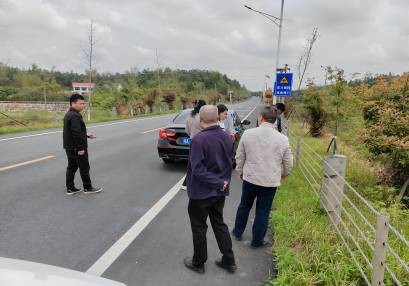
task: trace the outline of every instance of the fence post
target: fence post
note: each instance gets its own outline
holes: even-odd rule
[[[327,210],[332,219],[331,221],[338,225],[342,211],[342,204],[344,193],[344,187],[345,181],[344,181],[347,157],[343,155],[337,155],[328,156],[324,157],[323,170],[323,179],[321,195],[320,197],[321,207]]]
[[[297,137],[296,146],[296,156],[295,161],[297,168],[299,165],[301,153],[301,138],[299,137]]]
[[[377,218],[376,231],[375,246],[373,255],[372,268],[373,266],[372,273],[371,286],[379,285],[383,285],[385,269],[387,251],[386,253],[386,242],[387,242],[389,227],[388,229],[389,217],[386,213],[378,213]]]

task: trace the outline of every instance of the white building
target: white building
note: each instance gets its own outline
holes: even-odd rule
[[[84,82],[86,83],[73,82],[72,85],[72,91],[73,93],[77,93],[81,94],[81,95],[90,93],[94,88],[95,87],[95,83]]]

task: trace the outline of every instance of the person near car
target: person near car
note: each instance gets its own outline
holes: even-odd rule
[[[192,140],[194,136],[202,130],[202,128],[200,124],[200,119],[199,112],[202,106],[206,105],[206,102],[203,100],[198,100],[195,105],[191,113],[191,116],[187,119],[186,128],[186,132]]]
[[[281,117],[282,115],[285,111],[286,107],[284,103],[277,103],[275,107],[276,107],[277,114],[277,118],[275,123],[274,125],[276,129],[280,132],[282,132],[282,126],[281,121],[282,123]]]
[[[201,125],[200,124],[200,119],[199,112],[201,108],[202,107],[206,105],[206,102],[203,100],[197,100],[191,114],[187,120],[186,125],[186,132],[190,138],[191,139],[193,139],[195,135],[199,133],[202,129]],[[186,186],[186,176],[183,182],[181,189],[185,191],[186,191],[187,187]]]
[[[238,207],[235,221],[235,225],[232,234],[237,240],[241,240],[242,236],[247,224],[249,214],[255,199],[257,199],[255,217],[252,230],[252,236],[251,247],[256,248],[266,245],[265,237],[268,226],[268,220],[272,204],[276,191],[282,180],[290,174],[293,162],[292,154],[288,138],[273,127],[277,117],[276,110],[272,107],[264,107],[258,119],[259,127],[247,130],[243,133],[237,150],[236,159],[237,165],[236,169],[243,181],[242,186],[242,194],[240,203]]]
[[[80,112],[84,109],[86,104],[83,96],[79,94],[73,94],[70,98],[70,108],[64,117],[63,136],[63,148],[65,149],[68,161],[68,164],[66,172],[66,195],[72,195],[81,192],[82,190],[75,187],[74,180],[76,171],[79,169],[83,185],[83,190],[85,194],[97,193],[102,191],[102,188],[98,187],[98,188],[92,186],[90,175],[90,168],[88,156],[88,145],[87,138],[94,139],[96,138],[94,134],[87,134],[87,130],[81,114]]]
[[[187,176],[187,193],[189,198],[188,211],[190,220],[193,239],[193,257],[185,257],[184,262],[186,267],[196,272],[201,273],[205,273],[205,264],[207,260],[207,242],[206,238],[207,228],[207,218],[209,217],[220,251],[223,254],[221,259],[216,260],[216,265],[232,273],[236,271],[237,268],[234,255],[232,248],[232,241],[227,226],[224,222],[223,216],[223,212],[226,196],[228,196],[232,171],[232,144],[228,134],[222,130],[218,123],[218,111],[216,106],[210,105],[205,105],[200,110],[200,119],[203,130],[192,139]]]
[[[219,119],[218,124],[224,131],[228,133],[232,140],[236,139],[235,138],[235,129],[234,131],[233,121],[228,112],[228,109],[226,105],[222,104],[218,104],[217,106],[218,112],[218,117]]]

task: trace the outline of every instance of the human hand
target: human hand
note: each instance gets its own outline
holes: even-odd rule
[[[86,135],[88,136],[87,137],[91,139],[95,139],[96,137],[96,135],[91,133]]]
[[[223,192],[227,190],[229,183],[228,181],[224,181],[224,184],[221,190],[219,191]]]
[[[79,152],[78,150],[78,155],[83,156],[85,154],[85,150],[80,150]]]
[[[243,180],[243,174],[240,174],[240,179]]]

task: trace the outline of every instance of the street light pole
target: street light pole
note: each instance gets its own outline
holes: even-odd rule
[[[277,46],[276,63],[276,68],[274,80],[277,78],[277,70],[279,67],[279,61],[281,45],[282,28],[283,18],[284,0],[282,0],[281,5],[281,9],[279,21],[279,33]],[[275,96],[274,94],[273,102],[274,106],[276,104],[277,100],[276,94]],[[281,97],[279,101],[281,102]]]
[[[274,81],[276,78],[277,74],[277,70],[279,67],[279,61],[281,45],[282,27],[283,20],[284,0],[282,0],[281,3],[281,9],[280,16],[279,18],[274,16],[254,9],[246,5],[244,5],[244,7],[263,16],[275,24],[279,29],[276,58],[275,74]],[[273,100],[273,104],[276,104],[277,98],[274,94]]]

